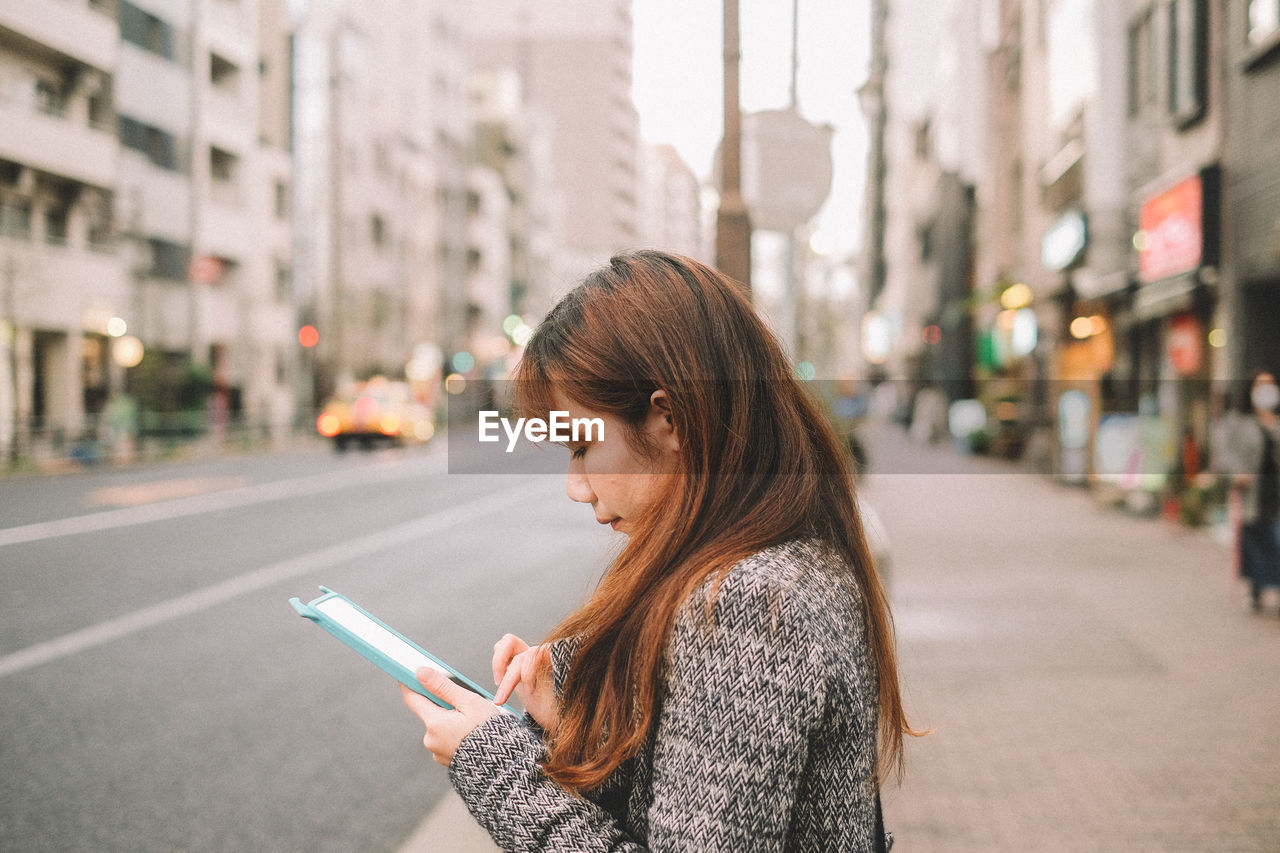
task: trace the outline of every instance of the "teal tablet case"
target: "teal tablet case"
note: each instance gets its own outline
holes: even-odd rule
[[[321,585],[323,595],[305,604],[295,596],[288,601],[300,615],[316,623],[408,688],[426,697],[439,706],[451,710],[453,706],[431,694],[418,682],[415,671],[358,635],[320,609],[320,605],[336,599],[350,607],[430,661],[442,668],[456,682],[492,702],[493,694],[462,674],[344,596]],[[508,706],[499,706],[509,713],[518,715],[517,711]]]

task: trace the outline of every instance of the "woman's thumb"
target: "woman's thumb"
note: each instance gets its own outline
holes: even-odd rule
[[[447,677],[445,673],[430,667],[421,667],[416,672],[417,679],[424,688],[434,696],[456,707],[462,702],[466,701],[466,696],[471,692],[456,684]]]

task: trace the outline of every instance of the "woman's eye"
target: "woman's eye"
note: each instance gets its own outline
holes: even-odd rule
[[[586,445],[583,445],[572,451],[572,459],[580,459],[584,457],[587,449]]]

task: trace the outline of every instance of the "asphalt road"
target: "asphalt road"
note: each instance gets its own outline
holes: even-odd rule
[[[288,597],[312,598],[321,583],[342,592],[485,684],[492,644],[507,630],[536,640],[588,593],[618,539],[565,497],[563,476],[450,475],[442,444],[424,448],[335,455],[326,448],[0,482],[0,851],[395,851],[448,787],[447,779],[421,747],[421,726],[403,706],[395,682],[292,611]]]

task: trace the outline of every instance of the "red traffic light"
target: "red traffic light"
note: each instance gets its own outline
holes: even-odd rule
[[[305,348],[311,348],[317,345],[319,338],[318,330],[313,325],[305,325],[300,328],[298,335],[299,344]]]

